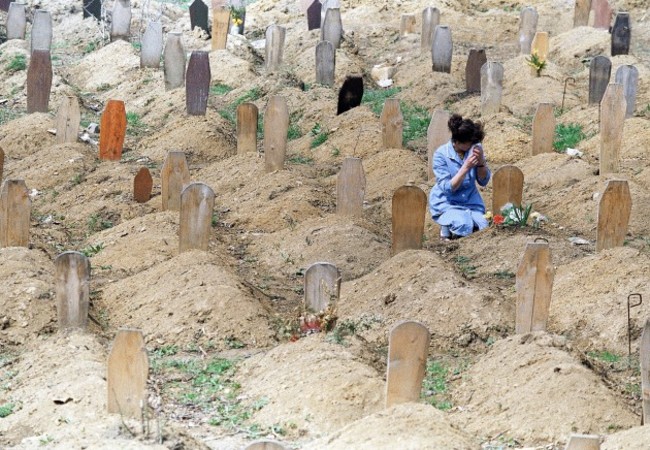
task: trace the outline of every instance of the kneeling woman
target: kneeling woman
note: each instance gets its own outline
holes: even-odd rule
[[[432,217],[441,227],[441,238],[446,239],[465,236],[488,226],[488,222],[485,218],[485,205],[476,185],[486,186],[491,176],[481,144],[485,134],[481,123],[462,118],[460,115],[455,114],[449,119],[448,126],[451,132],[451,140],[437,149],[433,159],[433,166],[436,182],[429,195],[429,207]]]

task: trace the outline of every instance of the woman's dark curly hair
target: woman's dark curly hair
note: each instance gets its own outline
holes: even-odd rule
[[[474,122],[469,119],[463,119],[459,114],[453,114],[448,121],[448,127],[452,134],[451,138],[453,142],[462,142],[460,143],[470,142],[473,144],[481,142],[485,136],[485,132],[483,130],[483,126],[481,122]]]

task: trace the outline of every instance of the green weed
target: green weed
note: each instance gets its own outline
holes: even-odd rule
[[[300,155],[294,155],[292,156],[286,161],[290,164],[298,165],[301,164],[305,164],[310,165],[314,162],[313,158]]]
[[[430,123],[430,115],[426,108],[416,105],[407,104],[402,102],[401,105],[404,127],[403,125],[403,144],[405,145],[409,142],[418,139],[427,135],[427,131]]]
[[[233,88],[225,84],[219,83],[217,83],[210,88],[210,94],[217,95],[224,95],[228,93],[233,90]]]
[[[20,71],[25,70],[27,66],[26,57],[24,54],[16,54],[11,60],[6,67],[6,70],[10,73],[14,73]]]
[[[302,113],[298,111],[295,111],[290,114],[290,121],[287,133],[287,140],[294,140],[300,138],[303,134],[301,129],[298,124],[298,121],[302,118]]]
[[[464,256],[460,255],[456,257],[456,263],[463,276],[470,279],[476,277],[476,271],[477,267],[471,263],[471,259]]]
[[[618,363],[621,359],[621,357],[608,351],[593,351],[587,353],[588,356],[595,359],[605,362],[613,364]]]
[[[496,271],[494,274],[495,277],[501,279],[510,279],[515,278],[515,274],[507,270],[503,270],[501,271]]]
[[[0,110],[0,125],[2,125],[21,116],[22,115],[12,109],[1,107]]]
[[[89,258],[97,254],[102,250],[104,249],[104,245],[101,241],[100,243],[96,244],[95,245],[91,244],[80,250],[80,253],[84,254],[85,256]]]
[[[98,43],[95,41],[89,41],[82,51],[84,55],[92,52],[96,50],[98,47]]]
[[[109,220],[103,218],[98,214],[92,214],[87,221],[87,227],[90,232],[94,232],[101,231],[105,229],[112,228],[113,226],[113,222]]]
[[[314,136],[310,144],[310,148],[313,149],[317,147],[326,142],[329,136],[329,132],[320,125],[320,123],[316,123],[310,132],[312,136]]]
[[[556,125],[553,147],[558,153],[564,153],[567,148],[575,148],[576,145],[586,137],[582,129],[581,125],[575,123],[563,124],[561,123]]]
[[[398,93],[400,92],[401,88],[397,87],[392,87],[387,89],[365,90],[361,102],[362,104],[366,104],[377,117],[380,116],[386,99],[394,97]]]
[[[12,403],[7,403],[1,406],[0,407],[0,418],[4,418],[10,415],[14,412],[15,405]]]
[[[257,100],[263,96],[262,90],[258,87],[254,87],[249,90],[223,109],[219,110],[218,113],[226,120],[230,122],[234,127],[236,124],[236,111],[238,106],[243,103],[248,102],[253,102]]]
[[[430,359],[427,362],[425,377],[423,381],[421,397],[428,403],[440,410],[447,410],[452,408],[448,393],[448,379],[450,375],[450,368],[438,361]]]
[[[135,136],[139,136],[145,132],[147,127],[145,123],[141,121],[141,117],[137,113],[133,112],[126,112],[127,124],[127,134]]]

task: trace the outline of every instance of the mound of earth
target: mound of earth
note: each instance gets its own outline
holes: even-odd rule
[[[499,341],[464,374],[462,383],[455,387],[452,393],[457,408],[450,416],[450,422],[483,440],[496,437],[511,438],[524,445],[545,445],[550,442],[563,441],[572,433],[587,434],[604,433],[613,427],[625,429],[638,424],[638,417],[628,410],[621,399],[614,395],[595,374],[570,356],[562,347],[566,341],[562,338],[544,333],[537,333],[510,337]]]
[[[214,254],[190,250],[132,276],[108,285],[102,291],[102,305],[107,309],[111,325],[117,328],[127,327],[141,329],[147,341],[161,345],[166,344],[186,345],[190,343],[201,344],[211,343],[215,348],[225,348],[228,341],[235,340],[253,347],[266,347],[272,343],[272,334],[265,307],[237,279],[226,267],[225,263]]]
[[[642,450],[646,449],[650,440],[650,427],[646,426],[640,426],[632,428],[628,430],[622,431],[606,436],[603,443],[601,445],[601,450]]]
[[[427,178],[427,166],[410,150],[389,149],[363,160],[363,164],[366,180],[366,187],[365,200],[370,204],[385,201],[384,205],[390,215],[393,194],[399,188],[411,181],[422,188],[428,193],[428,187],[424,187],[424,182]]]
[[[247,251],[264,267],[264,272],[284,276],[291,276],[303,271],[310,265],[316,262],[329,262],[337,266],[344,281],[355,279],[371,271],[390,256],[390,244],[366,229],[361,221],[355,221],[335,215],[322,218],[308,220],[298,225],[294,230],[286,229],[273,233],[259,236],[251,235],[246,236],[251,240]]]
[[[491,336],[499,335],[514,326],[514,302],[496,296],[485,288],[467,281],[452,271],[440,257],[430,252],[410,250],[399,253],[362,278],[342,284],[338,313],[341,318],[366,325],[357,327],[361,336],[370,341],[385,342],[392,327],[400,321],[411,320],[422,322],[431,331],[432,346],[442,348],[461,343],[466,345],[476,337],[486,341]]]
[[[4,150],[6,158],[10,161],[13,159],[20,159],[34,154],[38,154],[42,149],[50,147],[54,142],[54,136],[46,131],[54,125],[52,119],[47,113],[33,113],[10,121],[0,127],[0,147]]]
[[[608,350],[618,354],[627,353],[627,296],[632,293],[645,293],[650,286],[648,281],[650,274],[650,266],[647,254],[632,248],[620,247],[603,251],[595,255],[586,257],[558,267],[555,274],[549,320],[549,330],[569,336],[581,349],[600,350]],[[645,302],[640,306],[631,310],[633,336],[640,337],[640,332],[650,312],[650,306]]]
[[[343,346],[323,341],[321,335],[314,335],[294,342],[282,344],[265,353],[252,357],[243,363],[240,369],[244,391],[253,399],[265,398],[269,403],[254,415],[254,420],[264,425],[293,422],[301,434],[306,433],[313,437],[332,432],[347,424],[383,408],[385,385],[382,376],[361,361]]]
[[[574,78],[579,75],[580,79],[586,75],[588,84],[588,67],[585,63],[590,58],[608,53],[611,45],[611,37],[607,30],[598,29],[591,27],[582,26],[580,27],[572,28],[550,37],[549,42],[549,59],[566,71],[571,73]],[[575,98],[577,93],[578,98],[574,99],[584,102],[588,99],[588,90],[573,88],[570,92],[571,97]]]
[[[0,342],[10,344],[23,344],[37,335],[50,332],[54,329],[57,321],[57,316],[54,292],[54,264],[43,252],[20,247],[10,247],[0,249],[0,279],[8,281],[0,284]]]
[[[356,421],[327,437],[305,446],[305,450],[344,450],[351,449],[368,450],[381,449],[390,450],[398,447],[405,450],[468,450],[477,448],[477,443],[469,436],[460,430],[449,424],[446,415],[432,406],[414,403],[398,404],[385,410],[373,414]]]

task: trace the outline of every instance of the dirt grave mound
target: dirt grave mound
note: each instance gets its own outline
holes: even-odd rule
[[[240,369],[244,391],[253,399],[266,398],[269,403],[254,415],[254,420],[263,425],[293,422],[300,433],[314,437],[337,430],[346,424],[378,411],[383,407],[385,386],[382,376],[341,345],[325,342],[321,335],[314,335],[292,343],[282,344],[265,353],[252,357],[243,363]]]
[[[57,320],[54,292],[54,264],[42,251],[18,247],[0,248],[0,279],[8,281],[0,284],[0,342],[14,345],[23,344],[38,334],[51,332]]]
[[[286,277],[302,273],[311,264],[317,262],[329,262],[337,266],[344,281],[355,279],[371,271],[390,256],[390,244],[365,228],[363,221],[332,215],[327,217],[307,220],[293,229],[284,229],[274,233],[257,236],[248,234],[249,244],[248,251],[264,268],[263,272]]]
[[[411,181],[417,186],[421,187],[428,195],[428,188],[424,186],[427,175],[427,165],[410,150],[389,149],[364,159],[363,163],[366,179],[366,186],[365,201],[370,204],[383,203],[388,214],[389,222],[393,195],[396,190]]]
[[[401,450],[435,450],[439,449],[454,450],[467,450],[477,448],[477,444],[471,437],[449,424],[446,414],[429,405],[414,403],[404,403],[375,413],[356,421],[327,437],[306,445],[304,450],[315,450],[320,449],[335,450],[356,449],[360,450],[383,449],[388,450],[395,449],[397,444]]]
[[[357,327],[361,336],[372,342],[386,343],[389,330],[401,320],[414,320],[422,322],[431,332],[433,346],[443,348],[460,344],[467,345],[477,337],[482,340],[502,334],[514,326],[514,303],[492,293],[483,287],[467,281],[450,269],[439,256],[428,251],[403,251],[385,262],[376,269],[360,279],[342,284],[339,311],[340,319],[357,322],[363,325]]]
[[[227,342],[236,341],[252,347],[266,347],[273,342],[266,309],[230,271],[219,257],[206,252],[190,251],[158,264],[133,276],[105,286],[102,295],[102,307],[107,309],[110,324],[115,327],[129,327],[142,329],[146,340],[157,345],[169,344],[184,345],[188,344],[211,345],[217,348],[227,348]]]
[[[549,42],[549,54],[548,59],[564,69],[563,70],[575,78],[577,74],[582,79],[586,73],[588,81],[588,65],[585,64],[589,59],[599,55],[605,55],[609,50],[611,41],[611,37],[607,30],[597,29],[592,27],[583,26],[564,30],[559,34],[550,37]],[[588,96],[588,89],[576,89],[577,86],[567,91],[567,99],[571,98],[586,103]]]
[[[4,150],[6,159],[19,159],[30,155],[39,153],[42,149],[50,147],[55,141],[55,136],[47,132],[48,129],[53,127],[53,120],[47,113],[33,113],[10,121],[0,127],[0,147]]]
[[[603,383],[598,376],[578,362],[563,349],[566,339],[544,333],[536,333],[510,337],[496,342],[484,356],[464,374],[462,383],[454,387],[452,394],[457,408],[450,416],[450,422],[484,440],[498,436],[504,439],[514,439],[522,445],[544,445],[552,442],[563,441],[573,432],[584,434],[604,433],[613,427],[628,428],[638,423],[638,419]]]
[[[650,427],[646,426],[640,426],[606,436],[603,443],[601,445],[601,450],[643,450],[647,449],[650,438]]]
[[[633,293],[646,293],[650,287],[648,280],[650,275],[650,261],[646,253],[632,248],[619,247],[601,252],[558,267],[556,271],[550,308],[549,329],[557,333],[561,333],[572,339],[576,346],[584,350],[607,350],[619,355],[627,354],[627,296]],[[650,313],[650,306],[645,301],[641,306],[631,310],[631,314],[633,338],[639,338],[646,319]]]

